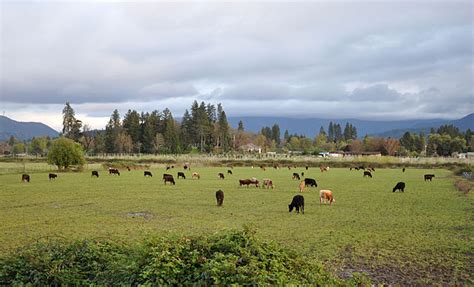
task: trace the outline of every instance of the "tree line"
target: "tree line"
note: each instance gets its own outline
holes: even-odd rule
[[[129,110],[122,117],[117,109],[113,111],[104,130],[93,130],[76,117],[74,110],[68,102],[63,109],[63,124],[62,135],[80,144],[87,154],[126,154],[135,153],[156,154],[211,153],[215,154],[233,152],[240,152],[245,145],[252,143],[260,147],[263,152],[297,152],[305,154],[317,154],[321,152],[342,151],[356,154],[366,152],[377,152],[383,155],[400,156],[450,156],[454,153],[474,151],[474,135],[470,129],[464,132],[452,125],[444,125],[436,129],[432,128],[428,134],[406,132],[400,139],[366,136],[359,138],[356,127],[347,121],[343,130],[340,124],[331,121],[326,129],[321,126],[317,135],[313,138],[304,135],[292,134],[286,129],[282,137],[279,125],[265,126],[257,133],[245,131],[243,122],[239,121],[237,129],[233,129],[228,122],[226,114],[221,104],[215,105],[208,103],[194,101],[189,109],[186,109],[180,121],[176,121],[168,107],[161,111],[141,112]],[[27,142],[22,142],[12,137],[6,142],[0,143],[0,152],[18,154],[25,153],[40,156],[46,155],[52,144],[52,139],[45,137],[34,138]]]

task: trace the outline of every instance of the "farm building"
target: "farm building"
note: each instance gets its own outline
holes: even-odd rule
[[[252,143],[251,143],[244,145],[240,146],[240,148],[243,152],[254,153],[260,153],[262,152],[262,148],[261,147],[256,145]]]

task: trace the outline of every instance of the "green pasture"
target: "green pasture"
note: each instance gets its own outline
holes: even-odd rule
[[[161,179],[165,169],[160,166],[151,166],[152,178],[144,178],[142,170],[121,170],[121,176],[108,175],[98,164],[87,167],[100,170],[100,178],[92,178],[89,170],[82,172],[59,173],[55,181],[48,181],[49,166],[38,163],[12,167],[10,163],[1,163],[0,168],[0,252],[13,252],[14,248],[33,242],[50,238],[80,239],[87,238],[104,238],[122,241],[134,241],[151,235],[214,233],[225,229],[240,228],[248,224],[263,238],[274,240],[309,257],[323,262],[329,270],[341,276],[347,276],[352,272],[364,272],[379,282],[407,284],[472,284],[474,235],[472,195],[459,192],[454,188],[451,173],[446,170],[409,169],[404,173],[399,169],[377,169],[371,178],[363,178],[362,171],[334,168],[322,173],[317,168],[273,169],[262,170],[258,168],[238,167],[233,169],[233,175],[228,175],[226,167],[195,168],[185,172],[187,179],[176,179],[176,186],[164,185]],[[289,214],[288,205],[298,192],[298,182],[291,179],[292,172],[304,173],[318,182],[318,188],[307,188],[305,192],[305,215]],[[251,177],[272,179],[277,188],[273,190],[250,187],[239,187],[238,180]],[[319,189],[331,189],[336,200],[333,206],[319,204]],[[216,207],[215,192],[221,188],[225,194],[224,207]],[[392,192],[393,186],[400,181],[407,183],[405,193]],[[31,175],[31,183],[22,183],[20,179],[23,169]],[[434,182],[424,182],[422,176],[427,173],[435,174]],[[191,172],[200,172],[201,180],[191,180]],[[176,176],[181,167],[166,172]],[[219,171],[225,174],[225,180],[218,179]]]

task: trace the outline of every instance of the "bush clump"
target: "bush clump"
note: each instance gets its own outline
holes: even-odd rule
[[[106,241],[84,240],[72,242],[52,241],[23,248],[14,253],[0,258],[0,285],[30,285],[43,286],[76,285],[80,286],[89,285],[129,285],[133,286],[144,285],[209,285],[226,286],[231,284],[248,285],[328,285],[335,286],[360,285],[361,281],[358,277],[349,281],[343,281],[324,271],[321,264],[306,260],[300,256],[273,243],[258,239],[250,229],[241,231],[230,231],[206,237],[153,238],[139,244],[132,245]],[[367,284],[371,283],[367,280],[362,280]]]

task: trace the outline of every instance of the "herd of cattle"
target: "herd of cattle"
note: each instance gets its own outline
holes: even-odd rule
[[[304,215],[304,197],[301,195],[295,195],[288,206],[291,213],[294,208],[297,214],[301,211]],[[320,190],[320,204],[324,204],[329,203],[330,206],[335,201],[331,190]],[[316,180],[312,178],[304,178],[299,185],[299,191],[303,192],[306,187],[318,187]],[[254,177],[249,179],[239,179],[239,186],[251,186],[260,187],[260,181]],[[363,170],[363,177],[373,178],[372,173],[376,170],[372,167],[366,168],[362,166],[355,167],[350,167],[350,170]],[[175,185],[176,183],[172,174],[164,173],[162,179],[165,185],[168,183]],[[215,195],[216,195],[217,206],[222,206],[224,199],[224,193],[222,190],[218,190]],[[276,187],[271,179],[265,178],[262,182],[261,188],[272,188]],[[403,182],[398,182],[392,190],[392,192],[399,191],[404,192],[406,184]],[[116,168],[108,168],[109,175],[116,175],[120,176],[120,171]],[[424,181],[431,181],[436,176],[433,174],[424,174]],[[22,174],[22,182],[30,182],[30,175],[26,174]],[[292,180],[301,180],[299,173],[294,172],[292,176]],[[153,177],[152,171],[144,170],[144,177]],[[187,179],[184,172],[177,172],[177,178]],[[56,173],[49,173],[49,180],[55,180],[58,176]],[[196,172],[192,172],[192,179],[200,179],[200,174]],[[324,172],[330,171],[328,166],[321,166],[319,171]],[[91,173],[91,177],[99,177],[99,172],[94,169]],[[218,179],[225,179],[224,173],[218,173]],[[232,175],[232,167],[226,171],[228,175]],[[186,164],[183,168],[190,171],[190,166]],[[167,171],[174,168],[174,166],[166,166]],[[260,166],[261,170],[266,170],[265,166]],[[402,168],[402,172],[405,172],[406,168]],[[301,172],[301,176],[304,177],[304,172]],[[131,170],[128,166],[126,170],[130,171]],[[304,169],[309,170],[308,165]],[[274,166],[275,170],[280,167]],[[289,171],[292,167],[288,166]]]

